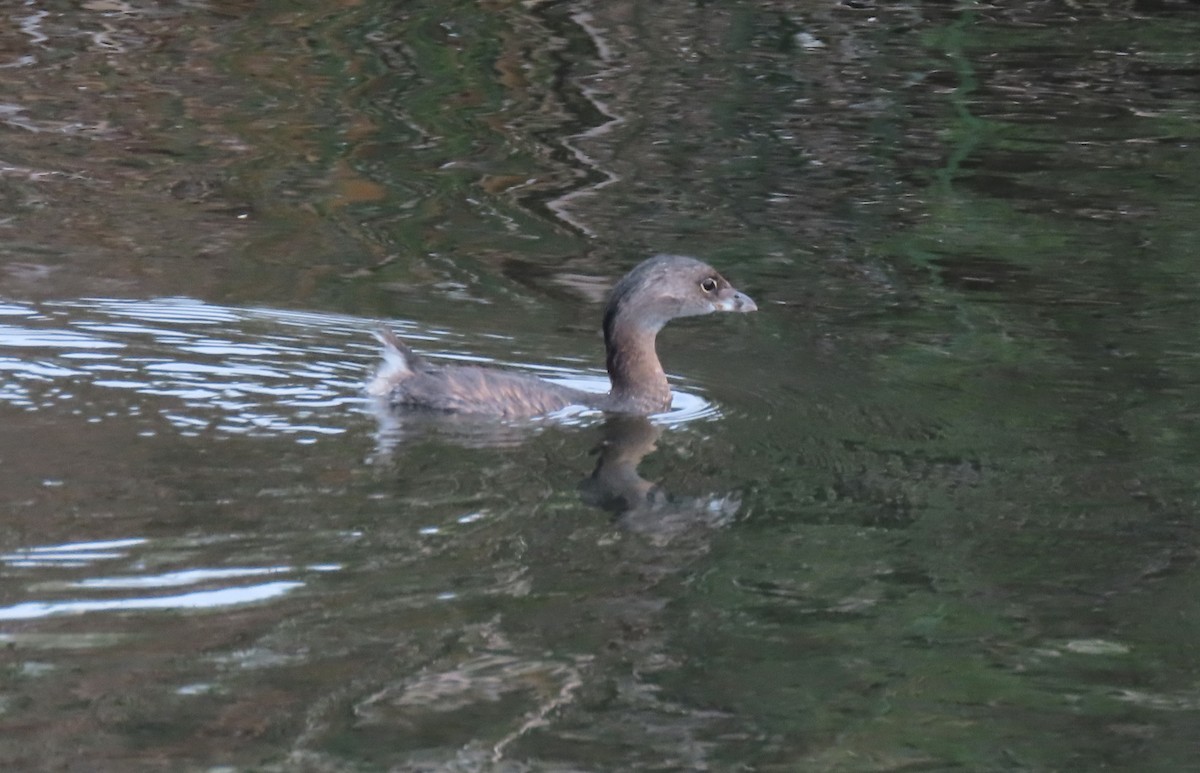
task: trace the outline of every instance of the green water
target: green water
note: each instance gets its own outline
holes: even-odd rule
[[[1182,771],[1200,760],[1200,574],[1196,471],[1200,455],[1200,10],[1189,2],[972,4],[584,3],[95,3],[16,4],[0,14],[0,375],[0,767],[16,770],[346,770]],[[356,397],[373,359],[370,326],[388,318],[419,348],[596,381],[603,361],[597,326],[606,287],[643,256],[663,250],[701,255],[759,302],[755,316],[673,322],[659,346],[684,408],[658,424],[598,419],[506,427],[374,418]]]

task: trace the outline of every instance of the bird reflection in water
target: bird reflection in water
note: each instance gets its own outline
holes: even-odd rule
[[[609,414],[597,425],[566,430],[559,439],[576,448],[585,434],[596,432],[594,469],[577,485],[581,504],[612,514],[611,525],[585,513],[563,511],[560,489],[548,491],[535,471],[527,481],[504,479],[521,500],[496,520],[494,532],[475,526],[459,541],[433,543],[419,558],[425,583],[438,574],[439,548],[462,557],[486,546],[469,568],[447,558],[459,588],[450,604],[459,604],[442,629],[408,631],[419,658],[389,661],[391,673],[359,683],[352,701],[357,733],[386,728],[397,768],[411,764],[418,746],[422,763],[472,763],[483,769],[538,757],[568,743],[601,743],[612,736],[629,739],[642,753],[680,762],[679,769],[711,769],[704,738],[737,731],[737,716],[690,703],[660,688],[657,680],[689,659],[669,610],[684,597],[687,578],[702,564],[717,531],[735,518],[742,501],[736,493],[675,495],[639,474],[639,465],[656,450],[666,428],[643,416]],[[382,412],[375,461],[385,463],[433,436],[452,445],[502,447],[497,469],[521,475],[520,453],[551,458],[529,448],[546,425],[505,424],[440,414]],[[316,719],[316,737],[339,735],[340,713]],[[461,480],[461,475],[421,459],[422,469]],[[424,740],[430,733],[441,739],[440,748],[430,749]],[[485,473],[490,496],[497,497],[496,480]],[[421,607],[419,597],[404,603]]]
[[[597,460],[591,475],[579,484],[580,499],[585,504],[614,514],[622,527],[659,541],[669,540],[678,532],[698,526],[717,527],[731,520],[740,508],[742,498],[736,493],[676,497],[656,483],[643,479],[637,470],[645,457],[655,451],[664,428],[643,415],[609,414],[601,426],[601,438],[594,450]],[[377,422],[374,451],[367,461],[373,463],[388,463],[405,443],[427,436],[437,436],[453,444],[470,448],[515,448],[527,441],[536,428],[526,422],[502,423],[488,417],[428,412],[409,412],[403,414],[385,408],[371,411]]]
[[[740,496],[735,493],[688,497],[675,497],[657,484],[641,477],[638,468],[644,458],[655,450],[663,429],[643,416],[627,415],[612,415],[607,418],[602,430],[602,439],[597,449],[598,459],[592,474],[580,484],[581,499],[588,505],[614,513],[621,526],[644,535],[657,542],[670,541],[683,532],[699,526],[716,527],[728,522],[736,515],[741,503]]]

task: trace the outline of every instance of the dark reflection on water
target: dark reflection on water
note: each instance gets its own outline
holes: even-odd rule
[[[624,528],[653,535],[656,541],[669,540],[672,535],[692,529],[698,524],[713,526],[728,522],[737,514],[741,499],[735,494],[714,495],[707,498],[674,498],[659,485],[642,478],[638,468],[644,458],[654,450],[663,429],[644,417],[630,416],[614,416],[606,419],[602,442],[596,450],[597,462],[593,472],[580,486],[582,496],[588,504],[614,513]]]
[[[0,652],[0,766],[6,769],[517,770],[1184,770],[1197,758],[1195,642],[1200,633],[1196,472],[1200,458],[1197,233],[1199,12],[1194,2],[721,4],[146,2],[18,3],[0,13]],[[673,411],[649,421],[580,415],[509,425],[373,413],[358,391],[376,354],[368,330],[385,318],[434,358],[481,358],[602,390],[598,313],[609,282],[650,251],[700,253],[763,303],[754,320],[672,324],[659,343],[678,395]]]

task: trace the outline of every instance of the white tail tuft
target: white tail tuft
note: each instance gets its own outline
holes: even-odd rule
[[[365,385],[366,394],[382,397],[388,395],[399,383],[413,374],[414,353],[388,328],[381,326],[373,333],[382,345],[381,355],[383,359],[371,380]]]

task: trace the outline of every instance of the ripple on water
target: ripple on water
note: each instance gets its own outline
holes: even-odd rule
[[[141,415],[148,424],[157,416],[185,435],[206,431],[233,434],[282,434],[296,436],[299,442],[347,431],[349,411],[329,409],[360,405],[359,387],[372,356],[364,331],[367,322],[351,317],[217,306],[182,297],[144,301],[95,298],[30,305],[0,303],[0,370],[8,375],[0,400],[27,409],[60,409],[63,402],[88,392],[84,410],[89,420],[113,415],[112,403],[122,403],[126,415]],[[341,346],[330,346],[330,337],[346,339]]]
[[[0,621],[31,620],[57,616],[107,612],[120,613],[151,610],[194,611],[214,610],[273,600],[304,586],[309,575],[341,570],[339,563],[298,566],[190,566],[171,571],[143,572],[139,569],[214,547],[211,539],[201,544],[186,539],[158,540],[131,538],[28,547],[0,555],[0,563],[11,577],[29,579],[28,595],[42,598],[0,607]],[[223,539],[221,555],[237,545],[238,537]],[[94,575],[78,579],[80,571],[93,571]],[[239,540],[253,545],[254,539]]]
[[[683,390],[675,383],[672,389],[672,404],[668,410],[651,416],[651,422],[664,426],[679,426],[699,420],[713,420],[721,417],[721,412],[715,404],[698,395]],[[610,385],[606,376],[598,376],[566,375],[561,372],[545,372],[550,369],[532,366],[524,366],[530,370],[543,371],[537,374],[549,380],[571,388],[594,393],[605,393]],[[564,423],[589,423],[603,415],[600,411],[573,408],[569,408],[561,412]]]
[[[89,298],[34,305],[0,300],[0,370],[6,377],[0,392],[0,402],[30,410],[60,410],[69,402],[91,422],[119,415],[136,416],[156,432],[163,419],[180,434],[287,435],[304,444],[347,431],[361,412],[369,409],[360,389],[378,354],[369,332],[375,322],[350,316],[259,308],[224,307],[186,298],[143,300]],[[518,368],[571,387],[599,393],[607,389],[607,378],[597,371],[571,367],[498,362],[485,357],[438,351],[432,358]],[[672,407],[651,419],[665,427],[718,418],[721,412],[710,401],[676,386]],[[428,351],[456,335],[450,331],[411,330],[399,322],[402,333]],[[549,422],[585,426],[599,420],[599,412],[573,409],[549,417]],[[506,427],[513,443],[540,423]]]

